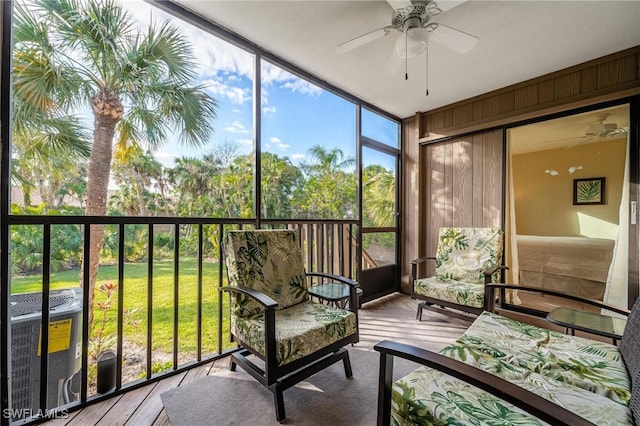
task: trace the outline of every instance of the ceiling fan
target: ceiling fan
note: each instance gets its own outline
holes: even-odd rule
[[[391,24],[362,35],[338,45],[336,51],[341,54],[345,53],[396,32],[400,33],[395,46],[396,53],[403,59],[417,57],[427,50],[427,41],[433,41],[445,46],[458,53],[463,54],[471,50],[477,42],[478,38],[470,34],[431,20],[435,16],[443,12],[433,0],[386,0],[393,9]]]
[[[605,120],[609,117],[609,113],[605,113],[598,116],[596,120],[588,124],[586,129],[584,135],[579,137],[577,141],[564,148],[569,149],[583,144],[603,141],[603,139],[611,139],[619,137],[627,133],[628,131],[628,127],[618,127],[618,124],[614,123],[605,123]],[[576,138],[568,138],[570,140]]]
[[[597,120],[589,125],[585,133],[585,137],[590,138],[615,137],[615,136],[627,133],[628,129],[624,127],[620,127],[615,123],[603,123],[608,118],[609,114],[605,114],[600,116]]]

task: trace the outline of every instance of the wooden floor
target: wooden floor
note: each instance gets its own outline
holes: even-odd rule
[[[473,317],[468,320],[448,317],[441,314],[425,311],[421,323],[415,319],[417,301],[411,300],[408,295],[395,294],[363,305],[359,312],[360,341],[355,347],[373,350],[373,345],[382,340],[392,340],[412,344],[435,351],[452,342],[463,333],[472,321]],[[66,419],[56,419],[48,421],[45,425],[98,425],[102,426],[111,425],[154,426],[169,425],[169,421],[163,407],[160,395],[168,390],[184,385],[209,374],[213,367],[227,366],[229,359],[225,358],[190,370],[95,404],[78,411],[70,412]]]

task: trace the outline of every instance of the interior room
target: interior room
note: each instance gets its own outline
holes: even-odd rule
[[[524,285],[541,286],[594,299],[606,301],[619,306],[627,306],[628,284],[628,241],[626,236],[628,227],[627,204],[628,161],[629,105],[621,105],[508,129],[508,175],[510,227],[514,260],[511,268],[512,280]],[[576,186],[581,180],[595,175],[604,179],[603,194],[599,199],[580,204]]]
[[[640,178],[640,1],[397,0],[16,0],[2,3],[0,85],[0,425],[302,425],[483,424],[640,425],[640,229],[637,224]]]

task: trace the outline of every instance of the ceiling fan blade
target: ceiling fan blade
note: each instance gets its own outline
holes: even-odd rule
[[[412,6],[412,2],[409,0],[387,0],[388,4],[395,10],[403,9],[404,8],[410,6]]]
[[[430,36],[430,40],[438,43],[460,54],[464,54],[470,51],[478,43],[478,38],[470,34],[442,24],[436,23],[431,23],[428,28],[434,28]]]
[[[342,54],[347,52],[380,38],[387,36],[391,31],[394,28],[390,26],[387,26],[362,35],[350,40],[340,44],[336,48],[336,53]]]
[[[443,12],[445,12],[458,6],[470,0],[438,0],[437,3],[439,9]]]

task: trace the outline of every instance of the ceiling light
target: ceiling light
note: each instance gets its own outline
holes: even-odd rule
[[[398,55],[403,59],[410,58],[414,58],[426,51],[427,43],[429,32],[425,29],[421,27],[413,27],[406,30],[405,34],[400,34],[396,42],[395,48]]]

